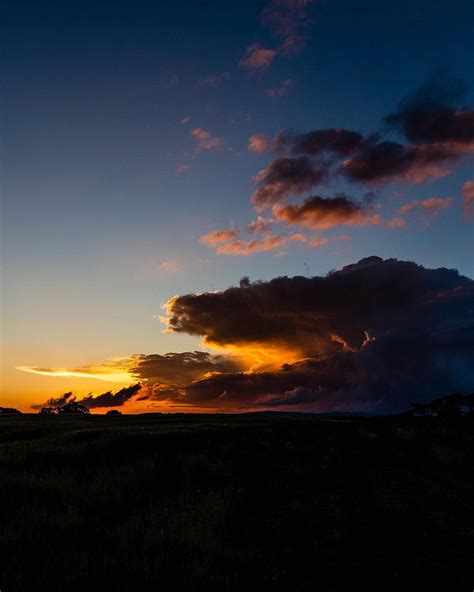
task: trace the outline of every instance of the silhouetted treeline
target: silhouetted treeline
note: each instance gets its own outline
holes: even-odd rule
[[[23,413],[19,410],[14,408],[4,407],[0,407],[0,414],[20,414]]]
[[[438,398],[427,404],[413,403],[410,412],[412,415],[421,416],[446,417],[469,416],[474,416],[474,393],[470,394],[462,394],[457,393]]]

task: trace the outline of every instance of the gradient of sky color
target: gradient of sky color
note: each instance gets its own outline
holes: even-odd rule
[[[199,349],[200,338],[162,332],[160,306],[174,295],[226,289],[244,276],[264,280],[283,275],[318,275],[371,255],[415,261],[427,267],[448,267],[474,278],[474,237],[472,220],[462,219],[461,186],[472,178],[472,160],[455,163],[449,176],[416,185],[398,184],[377,188],[384,219],[390,219],[405,202],[430,198],[453,198],[449,208],[433,216],[409,215],[405,229],[382,226],[335,228],[319,234],[335,240],[314,250],[296,242],[281,250],[247,256],[218,255],[198,239],[212,230],[244,227],[257,216],[249,199],[255,188],[251,179],[272,160],[272,154],[248,151],[249,138],[256,133],[271,139],[282,128],[305,132],[313,129],[345,127],[365,134],[381,128],[383,117],[395,110],[399,101],[426,81],[438,77],[461,78],[471,87],[462,103],[474,104],[474,4],[467,0],[389,2],[336,0],[314,3],[306,47],[295,56],[276,56],[270,67],[256,71],[239,65],[248,47],[257,42],[264,47],[275,47],[279,41],[260,19],[267,1],[101,2],[20,2],[3,6],[2,162],[2,403],[27,410],[31,403],[72,390],[79,395],[123,387],[121,381],[29,374],[15,367],[75,368],[116,357]],[[368,189],[337,181],[323,194],[341,191],[359,199]],[[222,140],[208,150],[189,131],[201,129]]]

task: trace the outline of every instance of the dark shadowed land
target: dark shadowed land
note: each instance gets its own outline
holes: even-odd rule
[[[255,416],[171,415],[56,417],[25,415],[0,417],[0,589],[7,592],[26,590],[168,590],[184,587],[189,590],[237,590],[248,589],[331,590],[375,587],[380,590],[472,590],[474,535],[474,423],[472,417],[445,418],[404,416],[371,418],[334,416],[327,418],[260,414]]]

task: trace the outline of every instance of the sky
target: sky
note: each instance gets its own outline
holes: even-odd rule
[[[457,390],[474,390],[474,189],[474,6],[469,0],[431,1],[270,0],[157,2],[16,1],[3,6],[1,275],[2,332],[0,404],[30,411],[76,399],[100,414],[115,406],[125,411],[356,410],[379,412],[402,409],[413,400],[425,400]]]

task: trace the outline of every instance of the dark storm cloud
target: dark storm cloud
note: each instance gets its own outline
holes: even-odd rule
[[[255,205],[260,208],[285,200],[292,194],[300,194],[310,190],[317,185],[323,183],[327,175],[327,170],[324,164],[315,163],[310,159],[306,157],[291,157],[285,156],[274,160],[264,169],[258,173],[255,180],[259,185],[258,189],[254,192],[252,199]]]
[[[386,117],[385,122],[400,129],[409,141],[416,143],[451,143],[465,145],[474,142],[474,110],[464,107],[460,107],[453,104],[467,89],[461,81],[455,80],[453,81],[431,82],[424,85],[401,102],[396,112]]]
[[[437,393],[463,392],[470,391],[474,384],[474,329],[472,325],[434,333],[402,333],[388,334],[376,339],[370,339],[357,351],[342,351],[320,358],[307,359],[297,363],[283,366],[279,371],[249,374],[239,373],[216,376],[193,383],[186,391],[186,397],[189,403],[203,405],[221,405],[231,407],[292,407],[315,411],[351,410],[389,412],[397,412],[408,408],[413,401],[430,401]]]
[[[241,287],[232,287],[222,292],[186,295],[177,297],[169,304],[169,328],[177,332],[203,336],[210,341],[222,345],[256,342],[265,343],[278,342],[289,347],[298,346],[308,355],[334,349],[334,336],[351,348],[359,348],[366,338],[365,331],[379,337],[383,332],[415,326],[437,327],[444,318],[462,323],[468,310],[459,304],[473,305],[474,282],[451,269],[428,270],[414,263],[370,257],[326,276],[306,277],[281,277],[265,282],[252,282]]]
[[[219,374],[196,380],[181,390],[181,400],[191,405],[237,407],[297,405],[315,410],[358,409],[398,410],[405,407],[413,400],[425,400],[441,392],[472,389],[474,385],[474,281],[446,268],[430,270],[414,263],[370,257],[323,277],[282,277],[266,282],[247,282],[219,293],[179,296],[170,303],[169,326],[172,330],[205,337],[208,341],[225,346],[274,348],[279,347],[282,352],[296,352],[301,360],[272,371],[251,373],[235,372]]]
[[[109,391],[96,396],[90,395],[78,400],[71,392],[65,394],[57,398],[51,398],[44,403],[31,405],[32,409],[40,409],[44,407],[60,407],[68,403],[74,402],[85,406],[89,409],[108,407],[116,407],[121,406],[138,394],[141,388],[141,384],[137,384],[122,389],[114,393]]]

